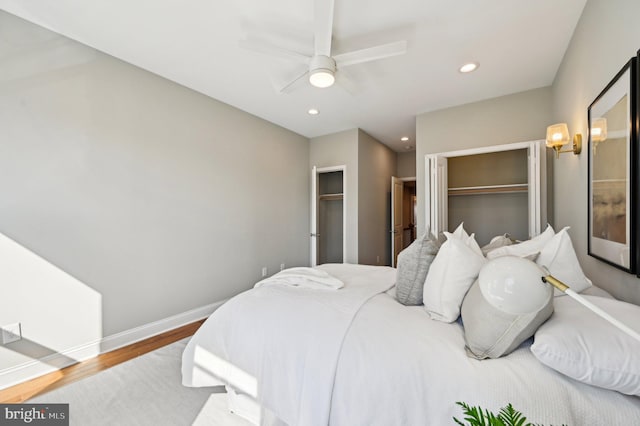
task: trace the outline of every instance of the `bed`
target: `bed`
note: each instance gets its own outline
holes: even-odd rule
[[[538,361],[530,351],[531,339],[508,355],[498,359],[476,360],[465,354],[464,330],[460,322],[446,323],[430,319],[422,306],[403,306],[394,298],[395,268],[342,264],[328,264],[317,268],[345,283],[338,291],[287,285],[260,286],[236,296],[215,311],[191,339],[183,355],[183,384],[187,386],[226,386],[232,410],[257,424],[322,425],[454,425],[453,417],[463,418],[458,401],[496,411],[510,403],[535,424],[575,425],[640,424],[640,398],[593,386],[568,378]]]

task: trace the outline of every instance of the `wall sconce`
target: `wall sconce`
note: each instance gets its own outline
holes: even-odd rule
[[[566,123],[558,123],[547,127],[546,142],[546,146],[555,150],[556,154],[556,158],[559,158],[560,153],[564,153],[571,152],[577,155],[581,153],[582,145],[582,137],[580,133],[578,133],[574,136],[573,141],[572,149],[564,150],[560,149],[569,142],[570,138],[569,131]]]
[[[607,130],[607,120],[603,116],[598,118],[594,119],[592,125],[590,129],[591,139],[593,143],[593,149],[594,155],[597,147],[600,142],[604,142],[608,137]]]
[[[591,138],[593,142],[601,142],[607,139],[607,120],[603,117],[599,117],[594,120],[591,129]]]

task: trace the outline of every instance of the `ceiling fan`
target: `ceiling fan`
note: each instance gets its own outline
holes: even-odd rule
[[[277,47],[263,42],[247,40],[240,42],[241,47],[265,54],[283,57],[305,65],[304,72],[299,73],[292,79],[280,84],[275,88],[279,92],[285,92],[297,82],[308,75],[310,84],[316,87],[325,88],[333,85],[338,71],[343,68],[355,64],[377,60],[406,53],[406,41],[404,40],[362,49],[331,56],[331,49],[334,7],[334,0],[314,0],[314,52],[312,56],[305,55],[297,52]]]

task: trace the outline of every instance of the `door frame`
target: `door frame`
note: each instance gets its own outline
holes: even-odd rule
[[[347,255],[347,171],[347,165],[342,165],[323,167],[318,167],[314,165],[311,172],[311,194],[310,247],[310,265],[313,267],[317,266],[317,257],[318,239],[317,241],[319,196],[318,181],[320,174],[341,171],[343,179],[343,234],[343,263],[346,263]]]

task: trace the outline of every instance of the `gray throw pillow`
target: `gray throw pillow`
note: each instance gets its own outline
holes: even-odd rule
[[[405,305],[421,305],[423,302],[423,289],[426,277],[430,267],[439,250],[440,244],[428,231],[424,236],[416,240],[398,255],[397,266],[396,293],[396,299],[401,303]]]
[[[475,359],[497,358],[510,353],[526,340],[533,336],[536,331],[553,313],[553,292],[549,292],[547,303],[537,311],[529,314],[511,314],[499,310],[487,302],[482,293],[477,279],[463,300],[461,314],[464,330],[467,355]]]
[[[491,240],[488,244],[482,247],[481,248],[483,254],[486,258],[488,252],[495,249],[506,246],[512,245],[513,243],[508,233],[503,235],[500,235],[493,238]]]

